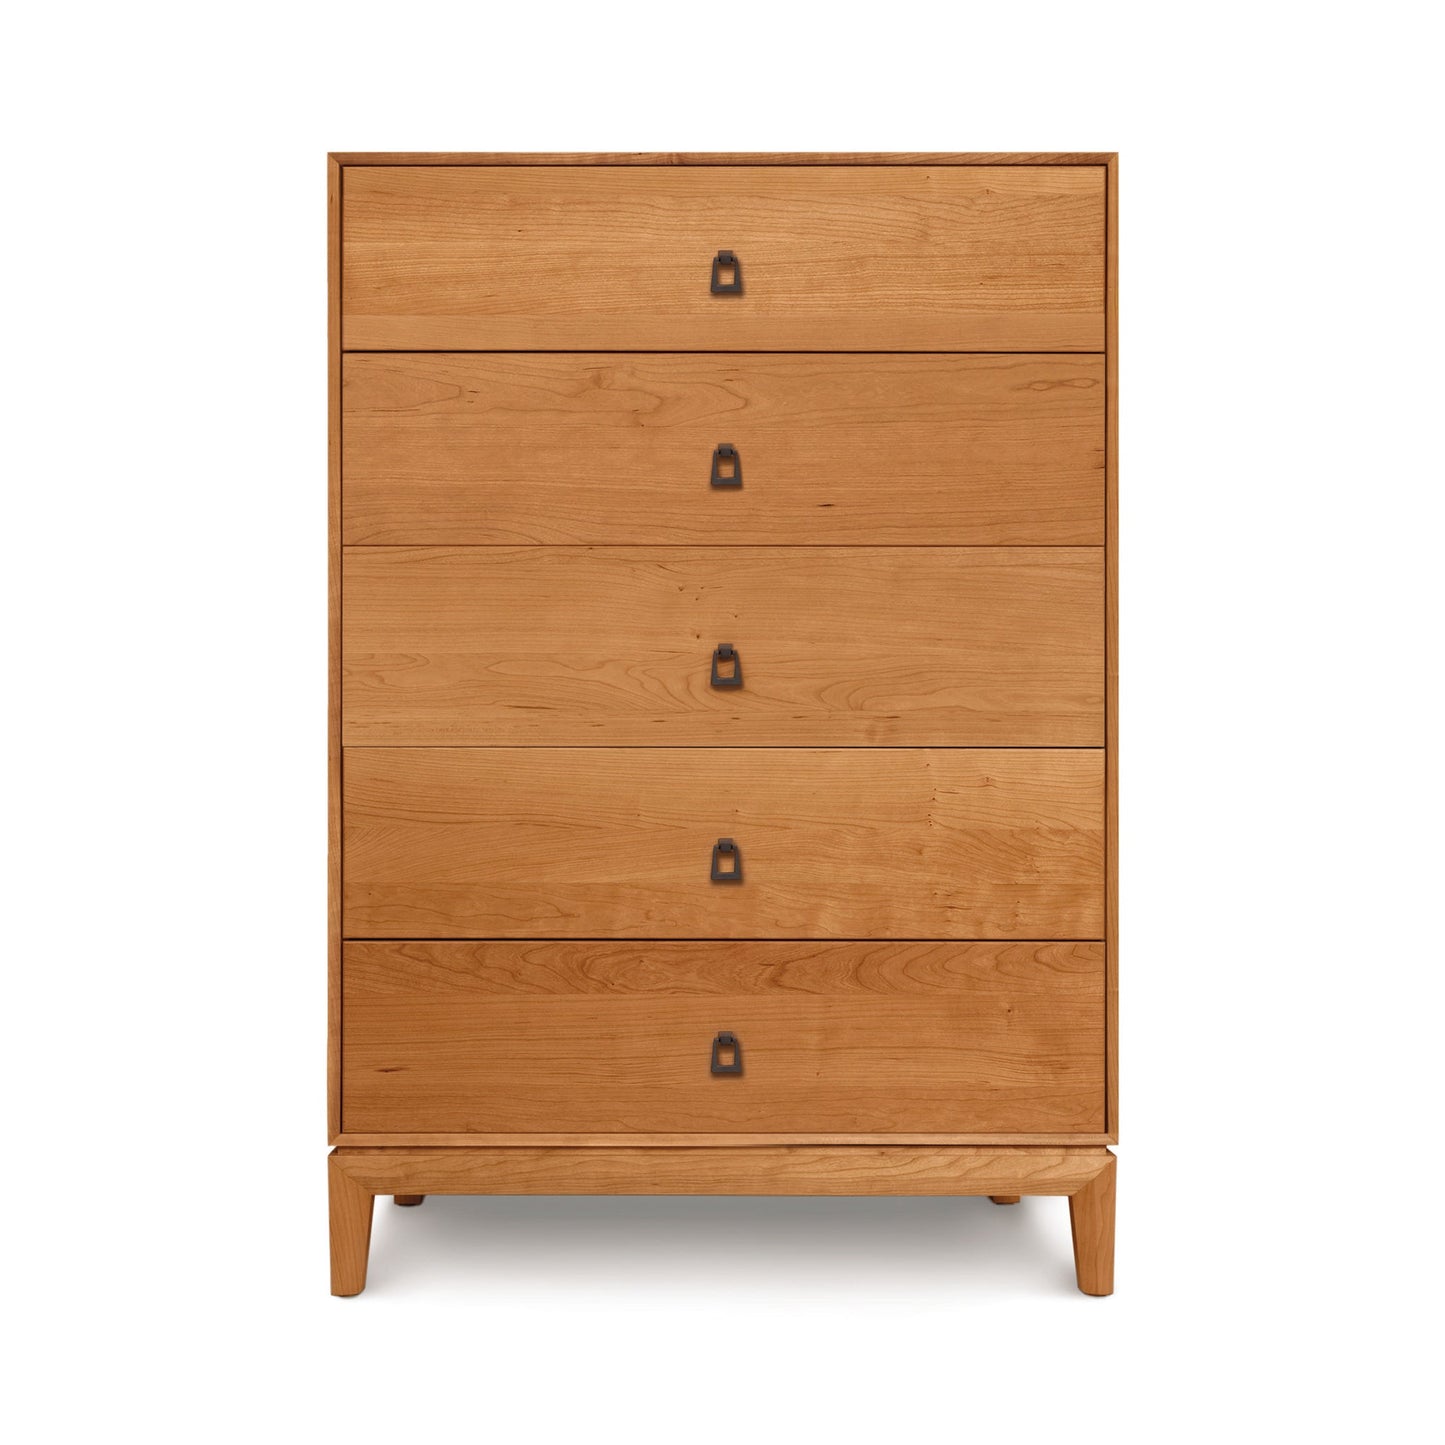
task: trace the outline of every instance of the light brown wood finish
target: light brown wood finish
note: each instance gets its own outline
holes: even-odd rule
[[[1078,1284],[1086,1294],[1106,1294],[1112,1290],[1113,1156],[1105,1149],[854,1147],[687,1148],[677,1149],[615,1148],[576,1150],[517,1148],[339,1149],[329,1157],[332,1174],[333,1294],[353,1295],[365,1287],[372,1196],[409,1190],[421,1194],[566,1195],[951,1196],[1027,1194],[1070,1197]]]
[[[335,1295],[348,1296],[360,1293],[365,1288],[372,1224],[374,1196],[380,1191],[361,1183],[344,1165],[343,1155],[334,1150],[328,1158],[328,1181],[330,1225],[331,1291]]]
[[[1101,1170],[1084,1187],[1070,1194],[1070,1213],[1078,1286],[1086,1294],[1103,1296],[1112,1295],[1114,1284],[1116,1159],[1110,1154]]]
[[[333,157],[328,159],[328,708],[327,731],[328,776],[327,931],[328,973],[327,1038],[327,1135],[334,1140],[341,1130],[341,972],[342,838],[341,834],[342,702],[342,484],[341,251],[342,170]]]
[[[349,548],[345,556],[344,739],[347,745],[559,745],[583,740],[604,745],[908,745],[1097,747],[1103,742],[1103,557],[1100,549],[791,548],[432,548]],[[731,643],[742,661],[742,688],[711,686],[713,649]]]
[[[1103,1120],[1103,950],[1098,944],[657,943],[352,943],[344,953],[347,1047],[344,1116],[349,1128],[364,1131],[804,1131],[1100,1131]],[[723,1077],[709,1072],[712,1041],[721,1028],[735,1034],[743,1050],[743,1074]]]
[[[1114,160],[1113,153],[1068,152],[970,153],[945,152],[931,153],[819,153],[815,152],[763,153],[695,152],[677,153],[599,153],[351,152],[334,154],[331,158],[342,165],[383,166],[538,166],[542,165],[603,167],[680,165],[691,166],[931,166],[1106,165]]]
[[[344,235],[343,345],[349,350],[532,349],[708,350],[1099,351],[1104,343],[1104,172],[1103,167],[737,168],[374,167],[348,166]],[[710,294],[711,263],[720,248],[736,252],[744,273],[742,295]]]
[[[569,1133],[521,1131],[502,1133],[481,1132],[451,1133],[429,1131],[372,1133],[346,1130],[335,1139],[337,1145],[352,1148],[399,1147],[528,1147],[566,1149],[626,1146],[672,1148],[705,1146],[720,1148],[747,1148],[762,1145],[870,1145],[969,1146],[1100,1147],[1117,1142],[1103,1133],[1079,1132],[1058,1133],[956,1132],[894,1131],[884,1134],[769,1131],[765,1133],[682,1133],[662,1132],[645,1134]]]
[[[1119,725],[1118,690],[1118,157],[1109,156],[1107,171],[1107,209],[1106,504],[1106,706],[1106,797],[1105,935],[1107,942],[1107,1035],[1106,1079],[1108,1132],[1118,1137],[1118,952],[1119,948],[1118,867],[1119,804],[1118,797]]]
[[[345,930],[350,937],[972,938],[1097,939],[1103,926],[1103,760],[1094,750],[598,748],[349,748],[345,768]],[[735,839],[744,857],[744,880],[736,885],[709,881],[713,847],[719,838]]]
[[[747,1149],[655,1149],[623,1147],[571,1151],[525,1148],[398,1149],[334,1150],[330,1157],[343,1176],[374,1195],[410,1192],[432,1195],[740,1194],[766,1196],[971,1196],[1011,1193],[1068,1197],[1086,1188],[1113,1160],[1109,1150],[1096,1148],[765,1147]]]
[[[402,156],[393,154],[344,155],[332,157],[328,165],[333,227],[340,226],[341,180],[359,161],[374,166],[441,165],[447,169],[475,165],[521,167],[524,170],[554,165],[566,172],[569,168],[593,167],[599,174],[614,168],[695,167],[700,174],[713,174],[720,167],[848,167],[871,169],[881,165],[931,171],[941,166],[1097,166],[1105,176],[1104,306],[1107,454],[1102,539],[1106,542],[1108,660],[1106,729],[1105,840],[1102,843],[1107,863],[1103,887],[1107,920],[1106,1015],[1107,1135],[1071,1135],[1072,1143],[1096,1145],[1117,1135],[1117,158],[1110,154],[1005,155],[572,155],[498,156],[481,154]],[[610,1166],[601,1176],[619,1184],[627,1170],[619,1166],[617,1145],[622,1142],[605,1134],[430,1134],[424,1138],[428,1146],[453,1145],[449,1148],[432,1147],[425,1152],[434,1161],[449,1162],[454,1180],[461,1185],[457,1192],[487,1192],[505,1177],[499,1166],[508,1158],[516,1159],[516,1148],[482,1151],[467,1146],[499,1143],[503,1140],[530,1148],[534,1142],[553,1170],[570,1174],[578,1157],[608,1156]],[[341,898],[339,818],[341,753],[339,748],[340,700],[333,670],[331,721],[332,776],[331,831],[332,831],[331,920],[332,992],[329,1012],[330,1047],[327,1072],[332,1080],[330,1123],[333,1138],[342,1137],[350,1147],[403,1143],[403,1136],[349,1133],[339,1136],[339,1067],[341,1059],[340,950],[336,946]],[[801,1150],[785,1145],[826,1148],[843,1142],[839,1136],[815,1135],[803,1142],[798,1135],[655,1134],[646,1136],[646,1143],[656,1148],[630,1148],[625,1151],[631,1168],[654,1173],[648,1160],[638,1159],[638,1154],[669,1159],[680,1153],[698,1154],[698,1146],[706,1153],[731,1153],[751,1156],[756,1172],[773,1177],[784,1158],[798,1159]],[[1073,1213],[1081,1288],[1108,1288],[1111,1279],[1105,1279],[1105,1256],[1108,1256],[1108,1275],[1112,1277],[1113,1160],[1100,1149],[1097,1162],[1085,1183],[1062,1192],[1078,1195],[1103,1167],[1109,1178],[1081,1200]],[[331,247],[331,299],[334,324],[331,338],[331,423],[332,554],[334,560],[341,540],[338,519],[340,448],[343,437],[340,408],[336,405],[343,365],[340,355],[339,316],[341,294],[339,235],[333,234]],[[359,1209],[345,1209],[333,1217],[333,1246],[340,1238],[342,1258],[352,1258],[351,1289],[359,1289],[364,1281],[366,1241]],[[990,518],[991,507],[980,490],[961,494],[959,514],[968,516],[967,526],[1013,525],[1006,513],[1007,489],[998,488],[995,501],[1001,502]],[[1074,542],[1083,544],[1099,541],[1097,532],[1085,537],[986,536],[982,531],[962,539],[939,535],[937,531],[920,540],[926,544],[966,541],[968,544]],[[899,1149],[903,1139],[897,1135],[877,1135],[879,1159],[857,1166],[878,1182],[895,1167],[903,1167],[908,1149]],[[650,537],[555,537],[524,531],[516,537],[484,538],[485,541],[612,541],[645,544]],[[1050,1135],[992,1136],[987,1142],[991,1154],[1012,1137],[1033,1146],[1022,1151],[1036,1160],[1055,1141]],[[711,1177],[710,1182],[721,1185],[718,1192],[764,1192],[752,1184],[751,1171],[738,1166],[724,1178]],[[857,517],[860,531],[846,539],[867,546],[897,540],[865,528],[881,524],[879,518]],[[984,1144],[967,1136],[909,1136],[909,1147]],[[330,603],[334,639],[341,609],[339,575],[333,559]],[[424,1182],[415,1177],[423,1164],[408,1165],[413,1177],[397,1181],[390,1188],[370,1189],[370,1192],[404,1192],[420,1188]],[[659,540],[668,546],[679,542],[705,546],[717,539],[709,535],[694,537],[685,532],[671,533]],[[998,1180],[994,1188],[1011,1194],[1048,1192],[1027,1186],[1027,1181]],[[487,518],[485,507],[465,503],[457,509],[468,526],[477,517]],[[837,1193],[859,1193],[868,1191],[850,1186],[844,1174],[832,1173]],[[370,1156],[378,1171],[390,1150],[367,1146],[362,1152]],[[528,525],[519,492],[515,515],[505,525]],[[674,525],[665,507],[651,499],[660,526]],[[578,510],[578,518],[569,517],[565,525],[572,529],[578,521],[590,526],[593,519]],[[826,525],[836,520],[826,514],[840,510],[839,506],[817,508]],[[486,500],[495,502],[503,492],[494,478]],[[756,466],[748,474],[748,486],[733,501],[752,493]],[[539,1180],[540,1192],[560,1192],[555,1184]],[[802,536],[800,542],[840,540],[832,537]],[[405,511],[405,487],[399,488],[398,512]],[[434,487],[430,502],[440,500],[441,483],[430,483]],[[849,1145],[863,1143],[866,1136],[846,1135]],[[707,1160],[697,1159],[699,1173],[708,1174]],[[632,342],[603,341],[602,346],[631,346]],[[774,1151],[758,1150],[761,1140],[778,1147]],[[449,534],[418,540],[455,541]],[[801,1187],[797,1192],[823,1192],[821,1186]],[[334,641],[332,654],[334,670],[340,658]],[[1071,364],[1092,358],[1066,357],[1061,360]],[[377,358],[380,362],[429,358]],[[346,431],[358,420],[348,412]],[[1046,360],[1046,358],[1018,356],[1018,361]],[[998,358],[967,358],[990,364]],[[665,1179],[659,1192],[673,1192]],[[949,357],[926,357],[924,360],[952,361]],[[413,485],[425,480],[414,474],[409,479]],[[761,536],[757,540],[768,543],[781,539]],[[481,358],[489,368],[497,357]],[[421,432],[413,437],[413,445],[421,445]],[[354,1265],[358,1242],[360,1270]],[[1029,518],[1020,513],[1023,526],[1030,525]],[[370,1209],[367,1208],[364,1223],[369,1227]],[[719,239],[714,245],[737,244]],[[349,1256],[346,1245],[348,1235],[352,1241]],[[713,442],[738,438],[719,436]],[[800,517],[806,505],[800,496]],[[381,508],[393,505],[383,497]],[[447,358],[447,360],[465,362],[467,358]],[[465,475],[465,462],[457,475]],[[394,540],[411,541],[407,535]],[[463,1176],[473,1171],[469,1182]],[[736,542],[735,536],[724,542]]]
[[[1104,539],[1104,360],[1097,356],[351,354],[343,358],[345,426],[344,540],[350,544],[754,544],[1101,545]],[[744,465],[741,489],[709,486],[713,449],[722,442],[737,447]]]

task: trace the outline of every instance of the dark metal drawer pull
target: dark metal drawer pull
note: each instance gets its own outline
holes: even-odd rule
[[[710,479],[712,488],[740,488],[743,484],[742,468],[740,454],[732,444],[720,444],[715,448],[712,458]],[[730,469],[725,475],[722,469],[724,464],[728,464]]]
[[[743,1068],[741,1043],[733,1033],[725,1031],[718,1034],[712,1044],[711,1063],[711,1073],[716,1074],[730,1074],[741,1075]],[[724,1049],[732,1050],[732,1062],[722,1062],[721,1056]]]
[[[740,261],[731,250],[719,250],[712,263],[711,290],[712,294],[741,294],[743,289]],[[724,270],[731,270],[733,279],[724,282],[721,275]]]
[[[713,847],[711,861],[711,880],[717,882],[741,882],[743,877],[743,864],[740,850],[734,841],[728,838],[720,838]],[[721,867],[722,859],[729,859],[730,866],[726,871]]]
[[[715,648],[712,656],[711,673],[711,687],[716,688],[742,688],[743,678],[740,656],[732,644],[723,642]],[[722,672],[723,667],[729,669],[726,675]]]

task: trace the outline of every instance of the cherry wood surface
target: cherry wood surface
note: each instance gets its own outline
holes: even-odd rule
[[[1096,355],[440,354],[349,354],[343,359],[344,539],[348,544],[798,544],[1101,545],[1104,539],[1104,359]],[[743,460],[741,487],[711,487],[713,449],[733,445]]]
[[[332,1293],[348,1297],[365,1289],[374,1196],[380,1194],[577,1195],[940,1196],[1042,1195],[1070,1197],[1078,1285],[1085,1294],[1110,1294],[1113,1286],[1114,1155],[1102,1148],[991,1148],[836,1146],[650,1149],[622,1147],[576,1150],[545,1148],[390,1148],[333,1150],[328,1159],[331,1201]]]
[[[643,1131],[878,1132],[882,1131],[1099,1132],[1103,1118],[1103,952],[1101,944],[977,944],[769,943],[718,944],[351,942],[344,953],[346,1035],[344,1117],[348,1128],[365,1132]],[[743,1053],[743,1073],[725,1077],[711,1073],[711,1044],[723,1028],[737,1037]]]
[[[352,937],[1099,939],[1103,928],[1103,756],[1099,750],[696,748],[494,748],[347,748],[345,762],[345,932]],[[714,850],[720,839],[732,840],[743,855],[743,878],[734,884],[711,881]]]
[[[328,158],[330,627],[328,1120],[334,1293],[364,1287],[374,1194],[414,1205],[430,1193],[915,1193],[1068,1196],[1080,1290],[1112,1291],[1118,1098],[1118,161],[1112,153],[337,155]],[[602,732],[638,702],[666,727],[716,724],[718,710],[681,668],[677,626],[638,553],[809,549],[823,559],[808,579],[826,594],[829,552],[1009,550],[1092,553],[1103,574],[1098,703],[1037,710],[1054,628],[1095,626],[1061,593],[1029,632],[1003,563],[990,590],[981,571],[919,588],[935,616],[917,658],[853,694],[806,668],[747,700],[850,735],[702,747],[546,735],[552,719],[508,717],[509,685],[491,670],[475,604],[455,593],[420,651],[404,652],[407,604],[354,619],[371,651],[344,658],[353,560],[422,549],[590,555],[590,579],[656,602],[668,619],[656,634],[634,626],[661,689],[642,702],[641,673],[613,664]],[[495,1097],[478,1040],[542,1074],[552,1038],[573,1045],[580,1017],[607,1028],[624,1068],[603,1079],[596,1112],[618,1116],[681,1089],[666,1050],[717,1001],[757,1008],[744,1076],[706,1081],[775,1090],[783,1108],[812,1107],[801,1053],[849,1069],[858,1129],[736,1127],[735,1118],[675,1128],[565,1127],[555,1109],[506,1121],[466,1116]],[[900,950],[906,974],[857,1007],[863,968],[814,974],[812,989],[743,986],[754,949]],[[350,1023],[375,1057],[400,1049],[411,1077],[370,1077],[357,1097],[386,1110],[416,1092],[469,1127],[362,1129],[343,1119],[342,1102],[371,1060],[345,1056]],[[1028,1037],[1091,1077],[1074,1124],[918,1127],[946,1105],[1057,1114],[1070,1090],[1056,1070],[1030,1095]],[[588,658],[556,646],[520,685],[519,714],[560,686],[581,720]],[[980,704],[987,651],[1012,628],[1025,667]],[[743,884],[705,882],[710,844],[745,828]],[[1002,969],[1009,948],[1088,961],[1061,979]],[[743,296],[707,295],[707,265],[722,246],[742,257]],[[712,448],[738,445],[746,484],[724,492],[705,484]],[[920,687],[938,638],[963,643],[942,692]],[[954,1089],[934,1094],[918,1051],[885,1061],[902,1037],[921,1041]],[[537,950],[576,950],[542,990],[529,985]],[[946,984],[918,981],[916,958],[969,957]],[[888,606],[844,636],[881,639],[905,624]],[[443,971],[471,979],[447,1005],[435,994],[438,951],[454,950]],[[443,705],[417,734],[433,683],[463,715],[450,737]],[[750,601],[700,621],[778,623]],[[673,976],[639,984],[636,964],[664,950]],[[721,797],[725,818],[700,830],[701,858],[688,820]],[[493,611],[496,638],[546,624]],[[940,704],[958,727],[916,747]],[[768,1008],[797,1015],[770,1048]],[[506,583],[493,601],[525,606],[535,595]],[[710,967],[678,965],[671,950],[704,949]],[[631,896],[609,913],[599,900],[636,880]],[[1079,745],[1056,739],[1093,716]],[[497,969],[508,948],[531,960]]]
[[[1099,352],[1104,346],[1105,171],[1100,167],[628,167],[348,167],[343,220],[343,345],[347,350],[1032,351]],[[712,263],[726,249],[743,268],[741,294],[712,293]]]
[[[533,548],[357,548],[345,553],[343,734],[347,745],[750,745],[1098,747],[1103,743],[1104,634],[1103,559],[1101,549],[789,548]],[[715,652],[726,643],[741,662],[741,687],[713,686]],[[718,681],[734,677],[734,663],[718,662]]]

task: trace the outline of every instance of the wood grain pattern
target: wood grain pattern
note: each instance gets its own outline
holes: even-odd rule
[[[1104,360],[1098,356],[591,355],[347,355],[344,361],[345,454],[344,539],[349,544],[677,543],[1015,545],[1102,545],[1104,538]],[[744,485],[734,491],[708,486],[712,451],[722,441],[736,446],[744,462]]]
[[[888,1145],[873,1147],[849,1146],[657,1149],[622,1147],[571,1151],[520,1147],[335,1150],[330,1157],[346,1177],[371,1194],[413,1192],[431,1195],[621,1195],[894,1196],[959,1196],[1015,1193],[1065,1197],[1088,1187],[1113,1156],[1099,1148],[955,1148]]]
[[[1116,1159],[1110,1154],[1100,1170],[1084,1187],[1070,1194],[1070,1214],[1078,1287],[1085,1294],[1103,1296],[1112,1295],[1114,1286]]]
[[[331,1153],[333,1293],[352,1296],[365,1287],[372,1198],[377,1194],[606,1195],[907,1196],[965,1196],[1064,1195],[1070,1199],[1079,1287],[1089,1294],[1106,1294],[1112,1290],[1114,1156],[1098,1148],[932,1148],[898,1145],[883,1147],[633,1148],[621,1147],[575,1150],[518,1147],[337,1149]]]
[[[349,1296],[358,1294],[365,1288],[375,1191],[359,1181],[345,1168],[339,1151],[333,1151],[328,1158],[328,1182],[330,1229],[331,1287],[332,1295]]]
[[[347,745],[557,744],[1099,746],[1103,743],[1103,555],[1101,549],[432,547],[348,549],[345,556],[344,739]],[[712,653],[719,643],[732,643],[743,665],[743,687],[712,687]]]
[[[1106,707],[1106,795],[1105,934],[1107,941],[1107,1066],[1108,1132],[1118,1137],[1119,1056],[1118,1021],[1119,882],[1118,871],[1119,837],[1118,572],[1119,525],[1118,512],[1118,156],[1110,156],[1107,169],[1106,448]]]
[[[334,159],[328,162],[328,550],[327,573],[328,600],[327,837],[327,951],[328,955],[327,1080],[327,1134],[333,1141],[341,1131],[341,970],[342,840],[341,831],[342,705],[341,700],[342,636],[342,495],[341,244],[342,170]]]
[[[1080,1289],[1100,1295],[1113,1287],[1115,1161],[1100,1145],[1118,1132],[1118,167],[1114,154],[346,154],[329,158],[330,622],[329,1132],[348,1146],[331,1158],[333,1287],[345,1294],[364,1287],[373,1194],[420,1200],[426,1193],[656,1193],[1069,1195]],[[1103,752],[1035,754],[1049,777],[955,777],[945,764],[900,768],[894,751],[794,752],[759,774],[748,751],[670,749],[666,776],[608,749],[458,750],[493,762],[456,782],[440,749],[421,789],[341,744],[342,543],[728,548],[1103,547]],[[718,1003],[840,1021],[860,1043],[858,1065],[899,1070],[904,1103],[927,1091],[928,1064],[953,1038],[918,1001],[940,997],[944,1013],[984,1001],[976,1026],[1032,1068],[1018,1021],[1003,1027],[1002,994],[974,969],[939,985],[821,969],[828,948],[933,958],[978,950],[1087,953],[1078,989],[1102,989],[1092,1067],[1102,1071],[1103,1132],[777,1131],[563,1132],[551,1111],[540,1129],[341,1133],[342,920],[360,906],[429,920],[411,935],[501,919],[517,942],[350,942],[406,965],[361,970],[357,1005],[382,1030],[399,1006],[410,1024],[395,1046],[426,1052],[425,1024],[462,1050],[502,1028],[493,1006],[518,1012],[499,1048],[526,1059],[588,1011],[615,1021],[624,1056],[644,1025],[626,1011],[661,1005],[663,1022]],[[722,963],[651,978],[637,963],[716,945],[624,942],[698,910],[720,893],[762,925],[795,919],[799,937],[728,945]],[[999,916],[1024,921],[1064,889],[1058,929],[988,937],[1101,938],[1102,943],[836,942],[841,920],[815,894],[847,894],[858,932],[927,938],[920,914],[977,933]],[[422,842],[423,878],[342,877],[342,772],[362,767],[354,810],[370,873]],[[343,309],[347,346],[361,346],[354,323],[397,338],[451,327],[455,342],[375,340],[377,348],[555,347],[595,355],[341,355]],[[342,305],[342,186],[371,190],[356,272],[382,304]],[[739,889],[702,884],[713,833],[736,837],[751,818],[764,828]],[[483,647],[463,653],[463,685],[441,678],[445,652],[411,654],[464,712],[471,687],[497,712]],[[554,919],[582,920],[607,888],[622,895],[610,940],[532,942]],[[761,985],[752,950],[800,949],[809,989]],[[731,495],[706,488],[707,457],[719,440],[741,447],[748,481]],[[707,297],[706,262],[723,245],[744,255],[745,296]],[[723,222],[744,197],[752,235],[697,233],[703,191]],[[878,1043],[903,1029],[943,1042],[887,1065]],[[530,690],[586,676],[559,645]],[[1053,1018],[1023,974],[1011,1019]],[[450,949],[466,960],[461,988],[438,985],[435,958]],[[479,631],[461,604],[433,640]],[[599,259],[586,245],[602,214],[618,220]],[[697,829],[697,807],[724,799],[726,823]],[[1094,766],[1094,777],[1054,777],[1055,757]],[[694,700],[669,677],[656,713]],[[409,175],[430,199],[398,217]],[[896,710],[869,742],[887,738],[920,709]],[[776,623],[749,595],[736,620]],[[448,998],[478,1021],[465,1037]],[[718,1086],[759,1084],[752,1050],[744,1077]],[[534,1035],[524,1025],[542,1009],[553,1022]],[[643,617],[633,573],[627,608]],[[637,677],[608,683],[633,699]]]
[[[740,1134],[711,1131],[691,1133],[658,1132],[645,1134],[571,1133],[529,1131],[448,1133],[435,1131],[389,1131],[384,1133],[344,1130],[335,1142],[340,1146],[362,1149],[385,1147],[457,1147],[492,1146],[576,1149],[622,1146],[672,1148],[696,1147],[747,1148],[762,1145],[877,1145],[1074,1147],[1101,1146],[1116,1142],[1105,1134],[1074,1130],[1066,1133],[953,1132],[941,1133],[913,1130],[871,1134],[854,1132],[836,1134],[820,1131],[797,1133],[782,1131]]]
[[[345,771],[345,931],[351,937],[573,937],[1098,939],[1103,925],[1103,760],[1095,750],[856,749],[348,748]],[[721,836],[738,840],[746,867],[741,885],[710,883],[711,848]]]
[[[1103,1121],[1103,949],[1099,944],[533,943],[351,942],[345,950],[346,1070],[344,1115],[349,1128],[364,1131],[702,1131],[1099,1131]],[[710,1045],[721,1027],[734,1033],[743,1047],[743,1074],[724,1078],[710,1074]]]
[[[349,167],[346,172],[343,341],[348,350],[470,349],[1100,351],[1104,343],[1104,169],[1099,167],[640,167]],[[743,267],[743,294],[718,297],[708,291],[712,258],[723,247],[736,252]]]
[[[836,165],[861,166],[1104,165],[1114,160],[1114,152],[1034,152],[1000,153],[915,152],[903,153],[871,152],[830,153],[808,152],[766,153],[696,152],[676,153],[602,153],[348,152],[333,154],[332,159],[342,165],[393,166],[463,166],[645,166],[678,165],[695,166]]]

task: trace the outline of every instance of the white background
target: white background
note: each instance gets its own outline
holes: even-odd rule
[[[6,1413],[27,1441],[321,1439],[939,1440],[1421,1440],[1437,1397],[1425,1377],[1439,1294],[1441,300],[1438,87],[1417,5],[788,5],[38,5],[11,16],[4,88],[5,642],[5,1309],[19,1343]],[[1122,154],[1123,1093],[1117,1296],[1093,1301],[1073,1291],[1064,1202],[431,1200],[419,1211],[379,1204],[369,1292],[346,1302],[327,1295],[324,1194],[325,154],[329,150],[1120,150]]]

